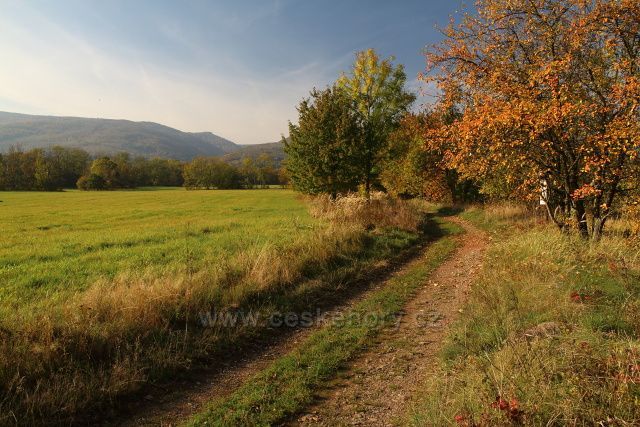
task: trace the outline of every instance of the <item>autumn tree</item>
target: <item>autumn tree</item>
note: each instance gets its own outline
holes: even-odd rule
[[[362,140],[358,147],[359,165],[362,183],[368,197],[372,186],[377,180],[386,149],[389,136],[398,126],[401,119],[415,99],[414,95],[405,90],[406,77],[403,66],[393,64],[393,58],[381,59],[373,49],[356,53],[356,58],[350,72],[342,75],[338,81],[338,86],[353,102],[358,114],[359,124],[361,128]]]
[[[94,173],[90,173],[82,176],[78,179],[76,185],[78,189],[87,191],[92,190],[103,190],[107,189],[107,185],[103,177]]]
[[[433,201],[451,201],[452,196],[447,186],[445,170],[441,166],[441,159],[436,152],[428,149],[425,137],[425,129],[433,125],[431,118],[428,114],[409,114],[402,120],[398,129],[391,133],[388,144],[386,159],[383,163],[380,178],[386,190],[392,195],[406,197],[423,197]]]
[[[572,222],[582,235],[599,238],[616,199],[630,175],[629,166],[639,154],[640,59],[640,4],[635,0],[603,1],[563,0],[479,0],[477,15],[466,15],[460,24],[450,26],[446,31],[447,39],[427,53],[428,80],[435,80],[443,91],[442,108],[458,107],[462,116],[444,129],[442,142],[451,142],[447,155],[450,164],[467,176],[483,178],[501,175],[516,196],[537,200],[543,186],[549,215],[562,229]]]
[[[328,193],[335,197],[339,193],[356,190],[360,180],[359,155],[358,151],[361,138],[361,133],[357,119],[357,113],[350,98],[339,88],[333,86],[321,91],[314,89],[309,98],[303,100],[298,107],[299,117],[298,124],[289,123],[289,138],[282,140],[287,157],[287,169],[291,183],[295,189],[308,194]]]
[[[277,178],[278,184],[283,188],[287,188],[290,184],[290,180],[286,164],[283,164],[277,171]]]

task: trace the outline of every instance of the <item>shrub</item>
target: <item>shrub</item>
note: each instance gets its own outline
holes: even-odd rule
[[[92,173],[87,176],[83,176],[78,179],[77,184],[78,189],[83,190],[103,190],[107,188],[107,184],[103,177],[94,173]]]

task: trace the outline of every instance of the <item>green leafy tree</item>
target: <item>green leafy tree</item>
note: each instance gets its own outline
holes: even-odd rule
[[[0,165],[0,188],[7,190],[39,190],[52,191],[73,187],[78,179],[85,171],[87,164],[88,154],[82,150],[59,147],[53,147],[49,149],[34,149],[25,152],[13,146],[9,151],[2,156],[2,161]]]
[[[456,202],[460,203],[480,201],[479,189],[475,181],[461,177],[457,171],[448,167],[445,160],[445,151],[440,138],[440,129],[451,122],[457,113],[453,110],[444,111],[435,110],[418,114],[409,113],[404,116],[398,128],[390,134],[386,157],[381,168],[380,178],[383,185],[388,192],[394,195],[404,197],[422,197],[433,202]]]
[[[183,186],[183,180],[182,174],[183,168],[183,163],[177,160],[167,159],[155,158],[148,161],[147,164],[148,169],[146,173],[148,181],[148,185],[157,186]]]
[[[409,114],[402,121],[401,126],[390,135],[386,158],[382,166],[380,177],[382,184],[390,194],[403,197],[424,197],[432,201],[451,201],[452,197],[446,183],[445,171],[440,167],[441,157],[435,152],[428,149],[424,130],[430,125],[430,116],[423,114],[417,115]]]
[[[352,99],[357,110],[362,136],[362,140],[358,152],[360,173],[365,192],[368,198],[372,186],[376,183],[387,148],[389,136],[399,125],[400,121],[415,99],[414,95],[405,90],[406,77],[403,66],[393,64],[393,58],[381,60],[372,48],[365,51],[358,52],[350,73],[342,75],[338,81],[338,87],[344,91],[348,97]]]
[[[289,139],[282,138],[287,157],[287,170],[290,181],[296,190],[309,194],[327,193],[335,197],[338,193],[355,190],[359,182],[360,172],[358,165],[359,159],[357,150],[362,138],[356,111],[350,98],[341,90],[334,86],[321,91],[314,89],[308,98],[303,100],[298,107],[299,116],[298,125],[289,123]]]
[[[62,171],[60,163],[56,161],[56,158],[43,150],[34,150],[35,157],[34,172],[35,188],[40,190],[51,191],[62,189]]]
[[[5,161],[4,157],[2,153],[0,153],[0,191],[4,191],[7,190],[7,180],[5,166]]]
[[[245,188],[249,189],[253,188],[256,184],[257,180],[257,168],[254,159],[250,157],[244,157],[241,162],[240,171],[242,178],[243,184]]]
[[[25,177],[23,173],[22,162],[23,152],[16,147],[11,147],[4,156],[3,160],[4,178],[4,183],[3,187],[7,190],[13,191],[17,190],[26,189],[27,183],[27,177]]]
[[[266,188],[269,184],[276,183],[278,180],[277,173],[274,167],[274,161],[271,155],[267,153],[262,153],[258,158],[256,162],[257,170],[257,182],[261,187]]]
[[[54,146],[48,151],[48,155],[58,171],[58,180],[59,178],[58,188],[73,188],[76,184],[77,180],[86,172],[89,164],[89,154],[82,149]]]
[[[120,178],[118,169],[118,165],[112,160],[108,157],[102,157],[95,160],[92,164],[90,170],[90,174],[100,176],[104,181],[106,189],[111,189],[120,187]]]
[[[117,175],[118,179],[117,186],[123,188],[133,188],[140,184],[144,185],[143,176],[139,176],[136,174],[140,171],[135,168],[132,162],[130,154],[123,152],[124,153],[119,153],[112,158],[112,160],[117,166]]]

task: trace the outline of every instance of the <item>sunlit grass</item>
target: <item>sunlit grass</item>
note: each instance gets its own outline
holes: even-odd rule
[[[2,193],[2,222],[8,238],[1,248],[2,272],[0,332],[0,424],[12,419],[24,423],[64,423],[94,413],[113,409],[123,398],[140,392],[147,384],[165,379],[203,363],[214,364],[231,349],[250,345],[253,339],[272,333],[268,320],[269,313],[305,310],[313,312],[321,306],[338,303],[360,279],[380,273],[390,260],[403,257],[421,237],[418,227],[424,213],[411,204],[388,200],[363,205],[362,215],[374,220],[365,224],[328,220],[327,212],[315,219],[307,212],[307,203],[288,190],[205,191],[190,192],[175,189],[156,191],[130,191],[91,193]],[[255,324],[210,328],[199,321],[201,314],[220,312],[264,313]]]
[[[189,269],[193,272],[254,246],[268,244],[283,247],[307,234],[321,223],[309,215],[305,206],[292,191],[282,190],[206,191],[186,191],[182,189],[166,189],[159,191],[80,192],[66,191],[61,193],[19,192],[0,192],[0,228],[2,235],[0,242],[0,308],[5,309],[46,299],[50,304],[66,299],[70,294],[87,288],[98,279],[111,279],[124,274],[153,275],[180,274]]]
[[[417,262],[390,279],[385,285],[362,300],[343,316],[349,320],[330,323],[314,333],[292,352],[278,359],[270,366],[253,377],[231,395],[216,401],[188,422],[191,426],[209,425],[218,426],[255,425],[276,425],[313,401],[315,390],[332,377],[350,359],[369,344],[371,339],[394,322],[394,316],[425,282],[428,277],[456,248],[457,242],[452,236],[463,231],[455,224],[438,221],[429,231],[432,236],[444,236],[439,240],[431,244]]]

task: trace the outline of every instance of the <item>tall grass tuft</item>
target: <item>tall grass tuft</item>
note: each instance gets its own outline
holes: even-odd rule
[[[417,230],[423,219],[419,205],[420,201],[407,201],[394,198],[383,192],[372,192],[369,200],[357,194],[351,194],[338,197],[334,199],[329,196],[319,196],[312,199],[310,206],[312,215],[330,220],[334,223],[349,224],[354,224],[366,227],[394,227],[410,231]]]

